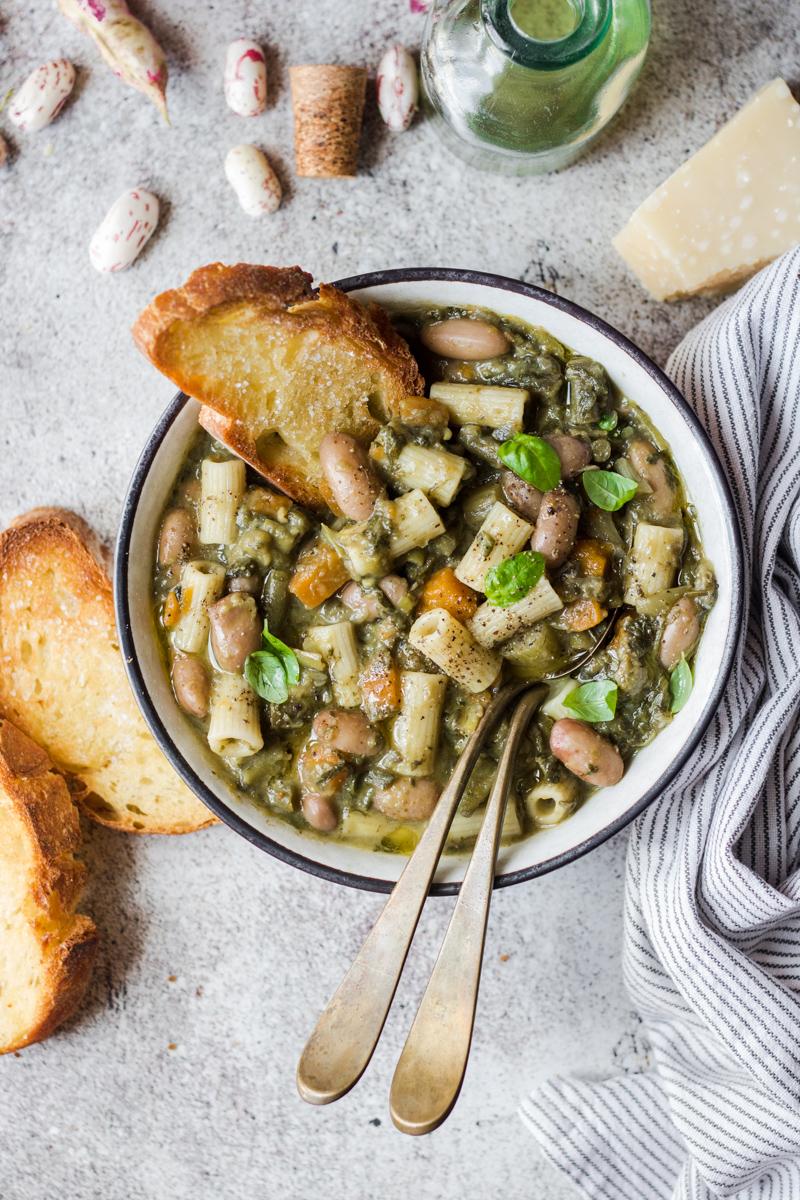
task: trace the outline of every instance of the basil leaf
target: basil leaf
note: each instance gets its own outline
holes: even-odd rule
[[[611,412],[604,414],[597,423],[599,428],[605,431],[612,431],[617,427],[618,421],[618,415],[616,411],[611,411]]]
[[[281,704],[288,699],[288,683],[283,661],[269,650],[258,650],[248,655],[244,667],[244,675],[253,690],[263,699],[271,703]]]
[[[590,723],[610,721],[615,715],[618,693],[617,684],[609,680],[594,680],[581,685],[567,695],[562,704],[579,718]]]
[[[693,689],[693,680],[691,668],[683,656],[677,665],[670,674],[669,685],[671,700],[671,713],[676,714],[685,706]]]
[[[615,512],[635,496],[638,490],[638,483],[614,471],[588,470],[582,473],[581,477],[584,489],[591,502],[604,511]]]
[[[544,558],[538,551],[519,553],[502,561],[488,572],[484,586],[485,595],[492,604],[499,607],[506,607],[524,598],[538,583],[544,572]]]
[[[284,703],[288,699],[289,689],[300,680],[300,666],[295,652],[283,642],[269,631],[267,622],[265,621],[262,636],[263,649],[252,652],[245,661],[244,674],[254,691],[263,699],[276,704]]]
[[[555,450],[542,438],[528,434],[521,433],[515,435],[500,445],[498,455],[503,464],[515,474],[541,491],[546,492],[556,487],[561,479],[561,462]]]
[[[293,686],[298,683],[300,676],[300,668],[295,652],[287,645],[269,631],[267,622],[265,621],[262,638],[266,648],[270,647],[276,652],[284,667],[289,686]]]

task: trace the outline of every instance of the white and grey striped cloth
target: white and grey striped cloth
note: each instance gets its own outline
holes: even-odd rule
[[[624,958],[626,985],[641,1015],[652,1052],[653,1069],[594,1083],[573,1079],[552,1079],[523,1103],[522,1114],[548,1159],[569,1175],[586,1196],[608,1200],[705,1200],[714,1196],[750,1200],[800,1200],[800,246],[765,270],[690,333],[671,358],[667,369],[708,430],[733,488],[751,583],[746,627],[727,690],[695,756],[665,794],[633,826],[628,858]]]

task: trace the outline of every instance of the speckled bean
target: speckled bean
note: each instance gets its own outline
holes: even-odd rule
[[[224,671],[234,672],[241,671],[248,655],[261,647],[262,624],[253,597],[242,592],[233,592],[208,607],[211,632],[211,646],[219,667]]]
[[[544,494],[531,541],[532,549],[541,553],[549,567],[554,568],[562,564],[570,554],[575,540],[580,512],[578,501],[568,492],[559,488]]]
[[[475,361],[493,358],[507,353],[511,346],[503,331],[488,322],[479,319],[461,318],[452,318],[424,326],[420,335],[421,341],[432,353],[445,358]]]
[[[122,194],[112,206],[93,237],[89,249],[90,261],[95,269],[104,273],[125,270],[133,263],[154,232],[159,218],[159,201],[155,195],[140,187]]]
[[[168,122],[166,101],[167,69],[165,56],[159,44],[148,28],[132,14],[123,0],[58,0],[59,8],[80,30],[92,38],[103,58],[118,77],[147,96],[155,105]]]
[[[628,457],[636,472],[640,477],[652,490],[646,499],[647,505],[653,516],[664,518],[674,510],[675,502],[675,492],[667,471],[666,465],[652,444],[643,439],[636,439],[629,444]]]
[[[542,501],[543,493],[533,486],[510,471],[506,470],[501,473],[500,482],[504,497],[516,512],[530,522],[535,522],[539,514]]]
[[[384,815],[395,820],[412,821],[427,820],[433,812],[441,790],[438,784],[428,778],[415,779],[399,778],[387,787],[376,792],[373,796],[373,806]]]
[[[73,88],[75,80],[75,72],[71,63],[63,58],[42,64],[31,73],[13,96],[8,112],[8,118],[19,130],[30,133],[39,131],[51,123],[61,110]]]
[[[359,757],[367,757],[377,752],[380,744],[380,737],[370,724],[365,715],[359,710],[324,709],[317,713],[312,723],[312,735],[344,755]]]
[[[320,464],[335,501],[343,515],[357,521],[369,518],[382,487],[374,474],[366,452],[356,439],[347,434],[331,433],[322,438],[319,451]]]
[[[554,723],[550,736],[550,748],[554,756],[573,774],[592,786],[603,787],[615,785],[624,775],[624,763],[616,747],[586,724],[571,718],[561,718]]]
[[[401,132],[408,128],[418,107],[419,89],[417,67],[413,57],[405,47],[396,43],[383,56],[377,68],[376,85],[378,107],[382,118],[387,127],[394,132]]]
[[[273,213],[280,207],[282,196],[281,184],[267,158],[260,149],[251,145],[243,144],[233,147],[227,154],[224,166],[226,176],[237,197],[242,208],[249,216],[257,217]]]
[[[592,453],[590,444],[580,439],[564,433],[553,433],[545,435],[544,439],[557,453],[561,464],[562,476],[565,480],[572,478],[590,464]]]
[[[697,606],[691,597],[685,595],[671,608],[667,616],[659,648],[659,658],[662,665],[668,671],[673,670],[683,656],[688,655],[700,637],[700,624]]]
[[[335,830],[339,822],[338,814],[335,807],[329,798],[318,793],[306,792],[301,799],[301,808],[304,818],[310,826],[318,831],[327,833]]]
[[[159,536],[158,553],[158,561],[161,566],[170,566],[186,558],[196,539],[196,526],[192,514],[188,509],[179,507],[170,510],[164,518]]]
[[[180,654],[173,661],[171,673],[173,688],[177,702],[185,712],[198,718],[204,718],[208,713],[209,707],[210,685],[208,673],[202,661],[194,655]]]
[[[266,60],[262,49],[257,43],[246,38],[238,38],[229,44],[226,54],[224,73],[224,91],[226,102],[233,112],[240,116],[253,117],[262,113],[266,106],[267,83]]]

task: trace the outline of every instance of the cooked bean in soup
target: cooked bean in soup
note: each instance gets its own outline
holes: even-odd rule
[[[716,591],[686,495],[667,446],[630,398],[619,395],[602,365],[562,345],[542,329],[475,309],[438,308],[392,314],[431,383],[428,396],[408,396],[369,445],[331,428],[319,451],[332,511],[320,518],[278,493],[224,447],[200,431],[163,518],[156,554],[154,597],[176,700],[244,796],[298,827],[387,852],[411,852],[466,741],[498,687],[508,679],[548,680],[587,654],[616,616],[611,638],[581,669],[555,680],[523,743],[505,821],[504,838],[519,839],[568,818],[592,791],[616,785],[634,754],[669,722],[692,691],[692,659]],[[504,722],[479,759],[449,834],[451,851],[474,842],[508,728]]]

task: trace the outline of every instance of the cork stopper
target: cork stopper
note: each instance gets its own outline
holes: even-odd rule
[[[303,65],[289,68],[294,113],[296,174],[302,177],[351,177],[357,174],[358,151],[366,92],[367,72],[365,68],[333,65]]]

